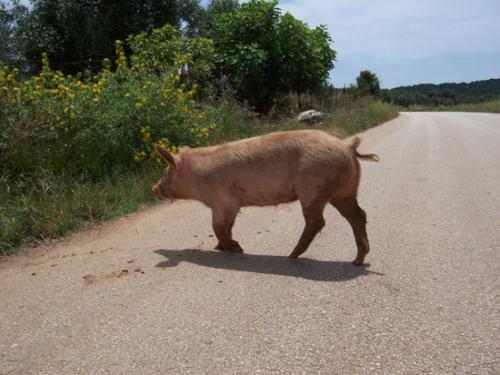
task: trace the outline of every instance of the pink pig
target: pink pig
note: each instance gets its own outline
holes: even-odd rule
[[[296,258],[305,252],[316,235],[325,225],[323,211],[327,203],[331,203],[350,222],[357,245],[357,255],[352,264],[361,265],[370,249],[366,231],[366,213],[357,203],[357,191],[360,179],[360,165],[357,159],[379,161],[378,155],[372,154],[361,155],[356,151],[361,141],[357,136],[348,144],[323,131],[313,130],[303,130],[274,133],[227,143],[216,146],[192,149],[184,147],[177,156],[156,145],[156,150],[168,165],[162,178],[151,189],[155,196],[176,199],[195,199],[212,209],[212,225],[218,241],[215,249],[242,252],[241,246],[232,237],[232,226],[241,207],[275,205],[300,200],[305,220],[305,229],[289,258]]]

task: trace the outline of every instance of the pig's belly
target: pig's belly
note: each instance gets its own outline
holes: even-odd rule
[[[254,184],[233,184],[233,193],[238,199],[241,206],[261,206],[274,205],[291,202],[297,199],[297,196],[293,185],[285,182],[276,184],[275,182],[274,184],[264,181]]]

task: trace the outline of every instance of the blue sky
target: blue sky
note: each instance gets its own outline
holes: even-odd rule
[[[279,6],[282,10],[291,12],[295,17],[304,21],[312,27],[322,24],[326,24],[334,41],[333,48],[338,52],[336,66],[331,75],[331,80],[335,86],[341,87],[353,83],[361,70],[368,69],[377,74],[383,87],[388,88],[404,85],[423,83],[464,82],[492,78],[500,78],[500,0],[315,0],[281,0]]]

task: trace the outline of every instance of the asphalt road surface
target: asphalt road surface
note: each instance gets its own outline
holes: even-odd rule
[[[44,247],[29,249],[0,263],[0,374],[260,374],[500,374],[500,115],[455,113],[402,113],[399,118],[366,132],[359,152],[376,152],[382,160],[378,163],[362,162],[363,174],[358,202],[368,212],[368,232],[372,249],[365,267],[352,267],[356,247],[348,223],[330,206],[325,210],[326,226],[300,260],[287,259],[302,230],[303,220],[298,203],[275,207],[243,209],[236,222],[235,237],[247,252],[243,255],[211,251],[216,242],[211,231],[209,210],[196,202],[165,203]]]

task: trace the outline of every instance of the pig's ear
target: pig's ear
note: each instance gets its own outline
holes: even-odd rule
[[[161,156],[164,161],[166,162],[171,166],[175,168],[177,165],[174,155],[170,153],[170,152],[158,145],[155,145],[155,149],[157,153]]]

